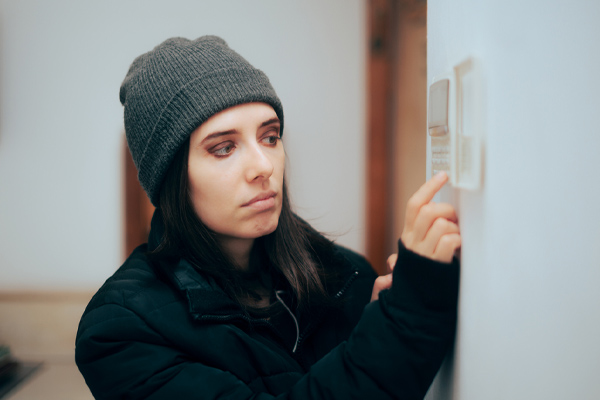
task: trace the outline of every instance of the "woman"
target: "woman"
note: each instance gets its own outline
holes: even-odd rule
[[[229,48],[222,39],[210,36],[191,41],[179,38],[170,39],[135,60],[122,84],[120,98],[124,108],[126,134],[141,184],[156,207],[148,244],[138,247],[92,299],[81,320],[76,340],[76,362],[94,396],[99,399],[162,399],[185,398],[218,399],[423,398],[452,340],[455,325],[459,267],[452,259],[461,242],[453,207],[429,202],[448,177],[438,175],[421,188],[410,201],[393,276],[377,278],[364,258],[329,241],[292,213],[284,184],[283,107],[265,75]]]

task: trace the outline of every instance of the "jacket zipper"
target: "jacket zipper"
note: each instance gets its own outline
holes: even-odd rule
[[[310,322],[301,334],[300,334],[298,321],[296,317],[279,295],[282,291],[276,291],[275,294],[278,300],[293,319],[296,329],[296,341],[291,353],[295,354],[298,348],[303,341],[313,330],[314,323]],[[239,314],[237,315],[228,315],[224,316],[210,315],[204,315],[200,317],[200,320],[207,321],[207,320],[220,321],[227,321],[239,318],[251,323],[255,323],[259,322],[264,325],[268,326],[277,331],[275,327],[266,319],[256,319],[248,317],[244,315]],[[358,275],[358,271],[354,271],[352,275],[348,279],[345,284],[334,296],[335,299],[339,299],[348,289]]]
[[[352,283],[357,277],[359,273],[357,272],[359,271],[354,271],[353,274],[348,279],[346,283],[334,297],[334,298],[339,299],[349,287]]]

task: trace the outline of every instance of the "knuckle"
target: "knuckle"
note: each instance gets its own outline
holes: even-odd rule
[[[377,278],[376,279],[374,283],[374,288],[378,290],[382,290],[386,288],[390,285],[390,276],[389,274],[387,275],[383,275]]]
[[[453,233],[455,234],[448,234],[444,235],[440,238],[439,243],[443,247],[451,249],[455,249],[460,246],[461,242],[461,238],[460,235]]]
[[[451,240],[450,235],[443,235],[439,240],[439,245],[445,248],[447,248],[452,242],[452,238]]]
[[[414,196],[408,200],[406,208],[407,212],[407,214],[416,214],[418,211],[420,207],[419,200]]]
[[[454,248],[456,249],[460,248],[462,244],[462,240],[460,235],[456,235],[456,238],[454,242]]]
[[[454,211],[454,208],[451,204],[447,203],[439,203],[439,206],[445,210],[446,212],[450,212],[450,213]]]
[[[433,225],[435,229],[440,231],[445,232],[449,231],[451,227],[451,222],[446,219],[442,217],[437,217],[439,218],[436,218],[433,224]]]
[[[397,254],[391,254],[387,259],[387,263],[391,265],[395,264],[397,260]]]
[[[420,208],[420,212],[424,218],[432,218],[436,215],[435,204],[429,203],[424,205]]]

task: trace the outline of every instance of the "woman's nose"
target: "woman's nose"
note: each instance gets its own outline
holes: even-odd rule
[[[246,177],[249,183],[250,182],[261,179],[269,179],[274,170],[274,166],[270,159],[262,148],[257,144],[256,146],[252,146],[248,154],[247,159]]]

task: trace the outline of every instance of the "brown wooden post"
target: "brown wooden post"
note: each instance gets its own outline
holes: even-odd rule
[[[366,201],[366,256],[376,271],[381,274],[385,272],[386,250],[386,234],[389,229],[389,189],[389,163],[388,145],[391,98],[391,77],[393,12],[394,0],[368,0],[368,44],[367,81],[368,85],[367,134],[367,177],[366,188],[367,192]]]
[[[137,178],[137,171],[125,140],[124,139],[123,154],[124,177],[123,181],[124,187],[124,210],[125,232],[124,257],[126,257],[140,244],[147,242],[150,225],[151,216],[154,209]]]

